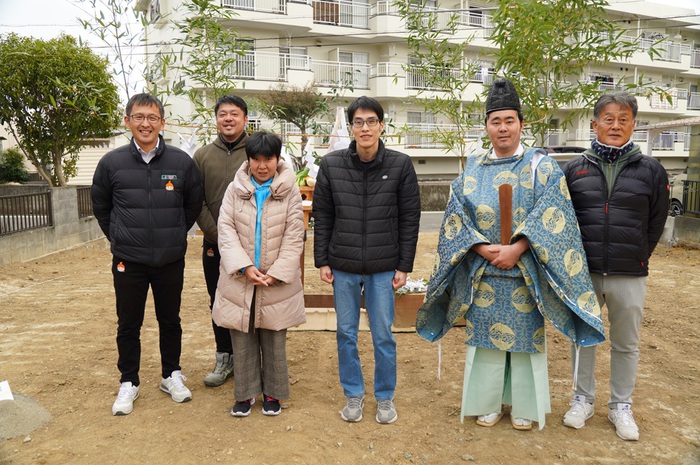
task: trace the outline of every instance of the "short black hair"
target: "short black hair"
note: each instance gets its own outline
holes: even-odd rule
[[[378,119],[380,122],[384,120],[384,111],[381,105],[378,101],[373,98],[366,96],[361,96],[350,104],[347,109],[348,123],[352,126],[352,121],[355,113],[358,109],[362,109],[372,111],[376,114]]]
[[[160,113],[161,118],[164,118],[164,107],[161,101],[156,97],[150,94],[146,93],[140,93],[131,97],[127,103],[125,111],[127,116],[131,116],[131,111],[134,105],[145,106],[156,106]]]
[[[254,158],[259,155],[269,158],[275,157],[279,159],[281,155],[282,141],[278,135],[265,131],[258,131],[251,134],[246,141],[245,148],[247,159]]]
[[[248,114],[248,107],[245,101],[240,97],[235,95],[229,94],[230,95],[225,95],[219,98],[215,105],[214,112],[215,116],[218,111],[219,107],[223,104],[230,104],[234,105],[238,107],[243,111],[245,116],[249,115]]]

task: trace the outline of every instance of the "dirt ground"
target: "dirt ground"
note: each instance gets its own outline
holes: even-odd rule
[[[578,431],[564,427],[561,420],[572,394],[567,341],[552,328],[548,328],[552,412],[543,431],[517,432],[504,420],[492,428],[479,427],[469,418],[460,424],[459,413],[465,349],[463,332],[458,329],[451,331],[442,343],[442,380],[436,379],[438,349],[411,332],[397,334],[399,366],[396,402],[400,420],[392,425],[378,425],[374,420],[376,404],[371,394],[373,361],[369,333],[361,333],[360,347],[369,393],[362,422],[349,425],[338,417],[345,400],[338,382],[335,332],[289,332],[287,345],[292,395],[280,417],[264,417],[257,406],[248,418],[233,418],[228,414],[233,402],[233,380],[218,388],[206,388],[201,380],[212,367],[214,349],[205,284],[200,266],[200,238],[192,238],[188,252],[182,310],[184,336],[181,364],[194,400],[178,405],[158,389],[160,370],[155,319],[150,301],[142,334],[141,393],[130,416],[113,417],[110,410],[119,386],[115,342],[116,322],[108,246],[103,240],[33,261],[0,266],[0,381],[8,380],[14,393],[34,400],[50,414],[50,419],[35,431],[0,441],[0,464],[202,464],[219,463],[262,464],[448,464],[473,462],[479,464],[700,464],[700,384],[697,335],[700,330],[700,251],[660,246],[651,261],[641,359],[634,408],[641,435],[639,443],[619,440],[606,417],[609,363],[607,342],[599,353],[597,411],[586,427]],[[429,277],[436,241],[436,233],[422,233],[414,278]],[[311,264],[312,236],[307,243],[307,293],[330,292],[330,287],[321,285]],[[21,420],[0,416],[0,422]]]

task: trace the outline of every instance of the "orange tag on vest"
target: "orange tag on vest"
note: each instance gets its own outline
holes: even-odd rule
[[[117,270],[120,272],[124,272],[125,270],[125,266],[121,261],[117,266]]]
[[[213,257],[215,256],[214,252],[212,248],[209,248],[206,252],[206,253],[208,257]]]
[[[174,186],[172,182],[170,181],[168,181],[165,186],[165,189],[171,191],[175,190],[174,189]]]

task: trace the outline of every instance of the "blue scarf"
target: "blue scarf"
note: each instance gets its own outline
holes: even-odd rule
[[[256,218],[255,237],[255,267],[259,270],[260,258],[260,254],[262,235],[262,222],[263,206],[265,201],[271,194],[270,187],[274,179],[274,177],[270,179],[262,184],[258,184],[255,180],[253,176],[250,177],[252,183],[256,189],[255,194],[255,198],[257,210]]]
[[[634,149],[634,144],[631,139],[627,143],[620,147],[611,146],[603,144],[596,139],[592,141],[591,146],[592,150],[604,161],[608,163],[613,163],[623,155]]]

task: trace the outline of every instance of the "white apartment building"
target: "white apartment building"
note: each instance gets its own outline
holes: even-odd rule
[[[412,72],[406,43],[407,31],[392,0],[213,0],[235,11],[236,17],[227,24],[247,39],[249,49],[230,72],[236,83],[236,92],[251,104],[255,96],[281,83],[303,86],[314,81],[323,95],[336,95],[340,105],[362,95],[374,97],[384,106],[387,122],[386,144],[413,157],[417,172],[422,179],[452,179],[459,169],[458,157],[441,148],[429,134],[447,123],[441,115],[427,113],[411,103],[410,97],[424,89],[420,74]],[[611,0],[608,12],[630,38],[637,41],[639,49],[629,61],[590,67],[582,78],[599,82],[602,89],[613,89],[621,82],[632,83],[639,77],[669,89],[673,102],[639,96],[638,126],[700,115],[700,21],[692,9],[662,5],[646,1]],[[481,72],[463,78],[471,80],[464,101],[473,100],[491,82],[495,45],[491,40],[493,3],[486,0],[434,0],[432,5],[436,13],[460,9],[462,34],[471,37],[465,61],[481,63]],[[649,141],[648,131],[637,131],[634,137],[645,153],[652,144],[652,153],[673,173],[685,168],[689,154],[691,127],[680,127]],[[169,47],[173,35],[168,23],[179,16],[181,0],[139,0],[136,6],[157,20],[147,31],[147,57]],[[593,136],[588,115],[570,127],[552,131],[547,145],[588,147]],[[188,101],[170,97],[168,109],[174,115],[186,115],[193,111]],[[271,120],[265,122],[252,103],[249,117],[257,127],[280,129]],[[662,55],[651,59],[647,53],[649,46],[661,39]],[[392,135],[401,127],[410,127],[412,132],[399,138]],[[324,154],[323,137],[313,139],[317,151]],[[287,127],[285,133],[293,141],[295,129]],[[482,131],[477,126],[473,135],[475,141]],[[563,117],[570,108],[561,108],[559,117]]]

